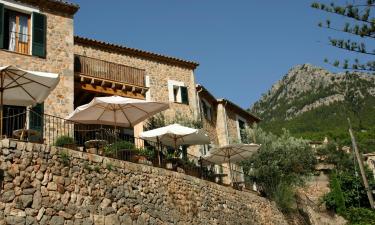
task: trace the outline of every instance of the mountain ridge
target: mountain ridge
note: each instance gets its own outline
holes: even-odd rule
[[[269,131],[276,133],[280,133],[283,128],[289,129],[294,136],[300,136],[312,139],[320,139],[330,135],[333,138],[344,137],[347,130],[347,117],[352,119],[354,127],[359,130],[369,131],[375,142],[375,75],[360,72],[332,73],[325,69],[309,64],[301,64],[293,67],[278,81],[256,102],[251,107],[249,111],[262,118],[260,126]]]

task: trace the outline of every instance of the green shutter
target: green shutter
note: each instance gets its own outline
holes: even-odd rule
[[[189,104],[188,95],[188,91],[187,87],[180,86],[182,87],[180,87],[181,93],[181,102],[184,104]]]
[[[32,41],[32,55],[35,56],[43,57],[43,59],[46,55],[46,16],[42,14],[33,12],[32,16],[33,24],[32,30],[33,28]]]
[[[30,111],[29,116],[29,128],[33,130],[38,131],[38,134],[33,136],[30,136],[28,141],[39,142],[43,139],[43,135],[44,115],[43,117],[44,109],[44,103],[43,103],[35,105]]]
[[[4,48],[4,4],[1,4],[0,2],[0,48]]]

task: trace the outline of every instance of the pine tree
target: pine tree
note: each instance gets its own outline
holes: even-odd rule
[[[342,33],[350,34],[353,37],[348,39],[340,38],[329,38],[329,44],[334,47],[362,55],[375,56],[375,49],[370,49],[369,45],[371,45],[375,37],[375,19],[372,11],[375,6],[375,0],[361,0],[357,1],[349,1],[352,3],[338,4],[333,2],[328,4],[317,2],[312,3],[310,7],[335,15],[343,17],[344,23],[343,27],[334,25],[328,18],[325,22],[319,22],[318,26],[324,28]],[[360,60],[356,58],[340,60],[331,61],[325,58],[325,62],[339,68],[351,70],[359,70],[375,72],[375,61],[371,60],[364,62],[360,62]]]

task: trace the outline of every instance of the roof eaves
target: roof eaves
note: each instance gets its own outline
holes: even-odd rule
[[[222,98],[216,100],[218,101],[216,102],[221,103],[225,103],[229,104],[234,107],[248,115],[252,117],[258,121],[261,121],[262,119],[254,115],[241,107],[229,100]]]
[[[61,11],[69,14],[74,15],[79,9],[80,8],[78,4],[73,3],[63,0],[16,0],[16,1],[27,4],[35,5],[42,8],[44,7],[58,11]]]
[[[129,54],[140,57],[147,58],[175,65],[177,65],[191,69],[196,69],[199,65],[199,63],[194,62],[163,55],[156,53],[146,51],[134,48],[127,47],[125,46],[97,40],[89,38],[79,36],[75,36],[74,39],[75,43],[90,45],[97,47],[102,48],[109,50],[121,52]]]

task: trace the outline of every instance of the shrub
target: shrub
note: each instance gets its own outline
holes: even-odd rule
[[[109,171],[112,171],[113,169],[113,164],[112,163],[108,163],[107,162],[106,167]]]
[[[274,197],[273,197],[276,203],[281,210],[286,213],[294,211],[296,207],[296,202],[294,190],[289,184],[281,183],[280,183],[277,188],[274,194]]]
[[[135,144],[127,141],[119,141],[114,143],[110,145],[109,145],[104,148],[105,154],[108,155],[115,153],[117,150],[121,150],[125,149],[130,150],[134,150],[135,148]]]
[[[345,210],[345,200],[344,196],[339,179],[337,177],[336,172],[335,172],[331,174],[330,183],[330,185],[331,191],[323,197],[326,203],[326,207],[329,209],[335,210],[336,212],[340,214],[344,212]]]
[[[345,218],[349,221],[349,225],[375,225],[375,211],[370,209],[364,208],[350,208],[343,213],[344,218]]]
[[[153,149],[145,148],[139,148],[138,150],[138,154],[147,158],[148,159],[154,159],[156,155],[154,150]]]
[[[255,126],[251,129],[245,130],[243,143],[251,143],[256,142],[262,145],[260,148],[250,159],[243,162],[244,172],[252,178],[257,184],[265,196],[275,201],[282,211],[290,211],[295,202],[294,195],[294,187],[304,183],[304,178],[312,174],[316,163],[316,158],[311,148],[306,140],[291,137],[288,131],[284,130],[283,134],[279,136],[266,132]]]
[[[71,137],[67,136],[63,135],[65,136],[61,136],[56,139],[54,143],[54,146],[63,147],[67,145],[75,144],[74,139]]]
[[[328,145],[324,148],[318,150],[318,155],[323,156],[325,162],[331,163],[335,165],[336,171],[330,177],[331,192],[326,195],[323,199],[326,203],[327,207],[338,212],[343,210],[337,208],[339,206],[335,200],[336,193],[333,187],[337,186],[338,181],[344,198],[344,203],[346,207],[370,207],[369,201],[361,178],[359,174],[359,169],[357,164],[353,159],[353,155],[346,153],[342,151],[340,145],[333,143]],[[375,180],[371,170],[366,167],[366,175],[368,179],[369,185],[371,189],[375,189]]]
[[[68,166],[70,163],[70,158],[69,154],[65,151],[60,151],[59,155],[62,162],[65,166]]]

